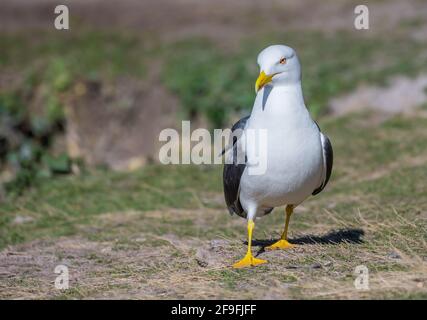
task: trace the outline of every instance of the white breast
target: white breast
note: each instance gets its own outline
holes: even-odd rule
[[[256,211],[258,215],[267,208],[289,204],[298,205],[308,197],[320,185],[323,163],[321,143],[319,130],[301,101],[295,101],[295,93],[290,94],[274,89],[270,92],[267,101],[263,96],[262,91],[257,97],[252,114],[245,131],[259,132],[261,128],[267,133],[266,146],[262,145],[258,134],[258,139],[254,140],[253,135],[246,134],[247,146],[248,166],[242,176],[240,187],[240,198],[242,205],[246,212]],[[250,170],[250,166],[256,166],[262,152],[261,147],[266,154],[265,174],[253,174],[257,170]],[[265,104],[263,109],[263,99]]]

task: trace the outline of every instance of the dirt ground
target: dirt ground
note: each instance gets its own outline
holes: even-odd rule
[[[77,27],[86,26],[105,28],[130,28],[159,35],[170,40],[181,37],[196,36],[211,36],[221,41],[232,40],[260,29],[280,30],[280,28],[321,30],[325,32],[340,30],[353,30],[354,7],[360,3],[354,0],[336,1],[330,0],[321,2],[313,0],[292,1],[269,0],[261,2],[254,0],[218,1],[178,0],[146,0],[142,1],[134,0],[115,1],[96,0],[88,2],[83,0],[70,0],[65,2],[69,7],[72,21]],[[57,3],[52,0],[3,0],[0,15],[0,31],[43,29],[52,29],[53,8]],[[401,1],[397,0],[388,1],[374,0],[369,2],[371,27],[373,32],[381,32],[398,28],[402,21],[407,21],[426,16],[427,7],[424,1],[420,0]],[[424,24],[413,33],[418,36],[426,29]]]

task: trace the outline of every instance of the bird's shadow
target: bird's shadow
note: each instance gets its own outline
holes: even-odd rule
[[[324,235],[306,235],[294,238],[290,238],[289,241],[290,243],[298,245],[310,244],[333,245],[337,245],[341,243],[360,244],[364,242],[363,237],[365,233],[362,229],[357,229],[347,229],[333,230]],[[266,247],[271,245],[279,239],[270,239],[268,240],[253,240],[252,243],[253,246],[259,246],[262,248],[257,252],[257,256],[258,255],[264,252]]]

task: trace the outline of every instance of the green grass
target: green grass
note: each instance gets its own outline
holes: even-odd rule
[[[180,208],[189,208],[197,206],[199,199],[194,197],[195,190],[202,189],[207,192],[218,189],[220,179],[215,168],[205,167],[204,169],[186,166],[174,167],[151,166],[132,174],[125,174],[106,172],[97,172],[82,176],[58,177],[54,179],[41,179],[38,185],[30,189],[21,196],[10,196],[10,200],[0,206],[2,236],[0,240],[0,246],[35,238],[41,235],[64,235],[76,233],[76,223],[88,223],[92,215],[108,212],[117,212],[129,210],[138,210],[143,211],[161,209],[173,207]],[[36,222],[10,229],[6,227],[11,223],[14,214],[30,215],[36,218]],[[189,186],[187,181],[195,181]],[[186,224],[186,220],[179,222]]]

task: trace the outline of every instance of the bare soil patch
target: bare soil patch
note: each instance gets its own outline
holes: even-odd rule
[[[400,76],[391,80],[388,86],[385,87],[362,85],[352,92],[343,96],[334,98],[330,101],[330,105],[329,109],[333,115],[340,116],[353,112],[368,110],[374,111],[379,113],[388,114],[389,116],[400,113],[409,113],[424,104],[427,100],[427,75],[420,75],[415,78],[411,78]]]

